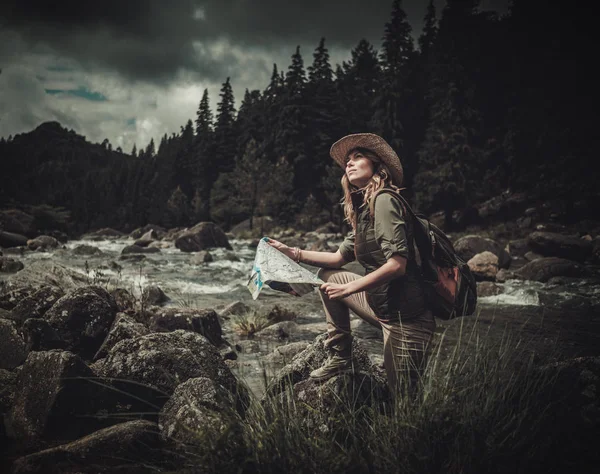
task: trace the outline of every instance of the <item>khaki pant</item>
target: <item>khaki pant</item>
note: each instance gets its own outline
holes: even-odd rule
[[[414,389],[425,363],[427,352],[436,324],[432,313],[428,310],[418,317],[408,321],[388,322],[379,320],[367,302],[366,292],[360,292],[338,300],[332,300],[322,292],[319,292],[325,309],[328,327],[329,346],[338,351],[347,351],[351,346],[350,310],[367,322],[382,329],[384,348],[384,366],[391,389],[399,389],[406,383]],[[344,284],[361,277],[357,274],[343,270],[321,269],[318,276],[324,281],[340,284]]]

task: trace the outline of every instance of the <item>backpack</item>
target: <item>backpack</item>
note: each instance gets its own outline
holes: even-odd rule
[[[425,289],[425,296],[428,306],[436,317],[445,320],[449,320],[457,317],[471,315],[475,312],[477,301],[477,292],[475,279],[468,265],[457,255],[451,242],[444,232],[428,220],[424,215],[415,213],[403,196],[392,190],[382,190],[397,197],[406,210],[412,224],[414,243],[420,258],[420,267]]]

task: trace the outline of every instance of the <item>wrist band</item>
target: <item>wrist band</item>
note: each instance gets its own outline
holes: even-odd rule
[[[294,260],[296,263],[300,263],[300,255],[301,249],[300,251],[299,247],[294,247],[293,252]]]

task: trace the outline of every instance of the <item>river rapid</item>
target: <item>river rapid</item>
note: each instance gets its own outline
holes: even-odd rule
[[[91,283],[97,283],[110,289],[120,287],[139,297],[144,288],[151,285],[159,286],[170,299],[165,305],[172,306],[214,309],[218,312],[231,303],[239,301],[253,308],[276,305],[288,308],[298,316],[286,328],[287,337],[267,332],[248,338],[237,330],[235,317],[221,319],[224,336],[233,346],[237,345],[238,359],[230,364],[232,368],[258,395],[264,391],[265,381],[287,361],[285,357],[273,357],[273,351],[280,346],[298,342],[311,342],[316,335],[325,332],[326,326],[317,291],[299,298],[265,288],[254,302],[247,287],[255,254],[255,240],[229,240],[233,250],[209,249],[214,261],[194,265],[191,253],[185,253],[174,247],[163,248],[157,253],[123,257],[121,251],[135,241],[129,237],[99,241],[81,240],[68,241],[63,248],[45,252],[26,252],[19,258],[26,266],[37,260],[47,259],[80,273]],[[438,322],[437,339],[443,337],[446,344],[465,343],[465,334],[474,334],[494,340],[511,337],[523,340],[532,352],[561,354],[559,356],[597,355],[600,347],[600,284],[599,280],[564,279],[550,284],[530,281],[512,280],[499,284],[501,295],[480,297],[476,315],[458,320]],[[380,332],[352,316],[356,334],[367,347],[375,363],[382,363],[382,348]],[[83,244],[99,248],[100,254],[78,256],[74,249]]]

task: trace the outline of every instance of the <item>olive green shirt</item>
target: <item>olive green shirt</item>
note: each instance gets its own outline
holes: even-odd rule
[[[377,196],[375,201],[374,232],[375,239],[388,261],[394,255],[399,255],[406,258],[409,257],[406,232],[406,224],[403,210],[400,201],[388,193],[382,193]],[[340,246],[339,251],[346,262],[350,262],[355,260],[354,240],[355,234],[351,231]]]

